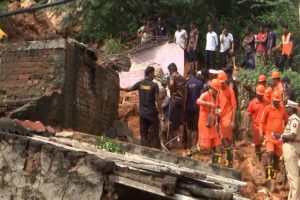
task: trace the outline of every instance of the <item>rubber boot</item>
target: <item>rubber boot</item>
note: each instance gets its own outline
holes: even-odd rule
[[[221,165],[221,160],[222,154],[218,153],[214,153],[212,159],[212,164],[219,165]]]
[[[201,150],[199,145],[198,144],[189,149],[188,154],[187,152],[187,157],[192,157],[192,156],[197,154],[201,154]]]
[[[273,167],[272,166],[268,166],[267,168],[266,177],[267,175],[267,180],[271,180],[273,177]]]
[[[233,162],[233,158],[232,149],[230,148],[225,148],[225,167],[232,168]]]

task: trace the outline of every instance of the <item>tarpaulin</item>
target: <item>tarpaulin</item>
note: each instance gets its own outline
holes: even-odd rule
[[[120,72],[120,87],[127,87],[131,86],[144,78],[144,71],[146,67],[150,65],[156,68],[162,68],[164,73],[169,73],[167,68],[170,63],[175,63],[178,69],[178,72],[183,75],[184,71],[184,50],[176,44],[172,43],[166,43],[159,46],[154,47],[134,53],[129,55],[131,62],[131,67],[129,72]]]

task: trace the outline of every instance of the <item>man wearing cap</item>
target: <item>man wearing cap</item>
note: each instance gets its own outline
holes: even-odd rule
[[[267,104],[270,104],[271,102],[271,101],[273,90],[270,86],[267,85],[267,77],[265,75],[261,74],[258,78],[257,82],[259,86],[260,85],[261,85],[265,87],[265,93],[264,98]]]
[[[283,95],[284,88],[282,83],[281,81],[281,77],[280,72],[276,71],[273,71],[271,75],[273,82],[273,89],[274,91],[278,91],[282,94],[280,95]]]
[[[286,170],[287,172],[287,176],[290,188],[288,199],[291,200],[299,200],[300,197],[299,192],[300,192],[299,185],[299,170],[298,161],[300,154],[300,130],[299,126],[300,122],[300,119],[297,114],[298,103],[288,100],[286,107],[287,112],[289,116],[289,119],[284,131],[283,135],[277,134],[279,133],[274,133],[274,137],[280,140],[284,143],[282,147],[285,165]]]
[[[259,134],[259,123],[263,112],[266,106],[268,105],[264,98],[265,92],[265,87],[262,85],[258,85],[256,88],[256,98],[252,100],[249,104],[248,110],[247,110],[249,118],[249,123],[248,127],[251,127],[251,121],[252,123],[252,131],[255,147],[256,156],[261,162],[261,154],[262,156],[261,149],[261,144]]]
[[[235,113],[237,106],[237,104],[234,92],[232,88],[228,86],[226,82],[227,80],[227,76],[225,72],[220,70],[218,74],[218,80],[219,80],[221,84],[221,88],[219,92],[217,101],[217,105],[220,109],[220,133],[222,140],[222,142],[225,148],[226,158],[226,162],[225,166],[232,167],[233,156],[231,146],[232,148],[233,138],[233,130],[235,127]]]
[[[212,164],[220,164],[221,158],[222,156],[220,146],[221,148],[221,141],[216,129],[216,120],[217,116],[216,107],[217,95],[220,88],[220,83],[218,79],[214,79],[209,83],[209,87],[208,91],[204,92],[197,101],[197,105],[201,108],[200,109],[198,124],[199,129],[198,134],[198,140],[197,145],[190,149],[188,156],[191,156],[197,153],[199,153],[203,150],[210,150],[214,149],[214,153],[212,159]]]
[[[285,123],[287,122],[288,117],[284,107],[281,103],[281,95],[278,91],[274,91],[272,95],[272,104],[268,105],[264,110],[259,124],[259,133],[261,138],[265,135],[266,144],[266,148],[268,155],[268,159],[267,176],[268,180],[275,178],[276,174],[274,170],[273,169],[274,165],[274,161],[276,161],[276,163],[279,163],[279,159],[282,155],[282,141],[278,141],[273,135],[274,132],[280,134],[282,134],[284,130]]]
[[[146,146],[154,148],[160,148],[159,135],[159,126],[158,111],[156,105],[158,99],[159,93],[159,88],[157,84],[153,82],[155,69],[151,65],[145,69],[145,79],[136,83],[132,87],[124,88],[120,88],[121,91],[126,91],[126,92],[138,90],[139,94],[140,114],[140,126],[141,142],[142,146]]]

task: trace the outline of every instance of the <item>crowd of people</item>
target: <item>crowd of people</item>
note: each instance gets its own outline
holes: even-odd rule
[[[232,76],[233,68],[229,66],[224,68],[214,75],[208,73],[205,67],[199,74],[191,68],[189,75],[186,79],[178,73],[176,64],[172,63],[168,66],[170,76],[162,82],[161,87],[154,81],[156,73],[155,68],[150,66],[145,69],[145,79],[128,88],[121,88],[122,92],[138,90],[140,102],[140,123],[141,145],[161,149],[166,149],[182,147],[188,150],[187,156],[204,153],[212,156],[212,164],[228,167],[232,167],[233,161],[232,149],[235,141],[235,131],[238,124],[236,118],[237,114],[238,96],[237,85]],[[284,160],[290,187],[290,200],[298,194],[298,179],[299,175],[298,158],[300,151],[300,133],[298,111],[295,92],[288,77],[282,78],[279,71],[273,71],[271,75],[273,86],[267,85],[267,76],[262,74],[257,78],[256,97],[249,104],[247,112],[250,119],[249,124],[253,137],[257,158],[260,162],[262,158],[261,146],[265,145],[268,156],[266,174],[267,179],[274,179],[279,169],[278,163]]]
[[[247,69],[255,69],[255,60],[259,60],[267,64],[274,64],[282,72],[286,63],[289,68],[292,64],[293,50],[293,36],[289,31],[288,26],[284,25],[282,28],[283,33],[278,44],[276,42],[276,35],[271,25],[265,25],[260,27],[258,33],[255,34],[251,27],[246,27],[244,36],[241,45],[241,47],[244,53],[244,61],[240,64]],[[235,68],[237,67],[235,52],[236,49],[233,34],[229,32],[228,28],[224,27],[219,37],[215,31],[214,33],[213,25],[209,24],[207,28],[205,51],[205,67],[211,69],[220,69],[230,64]],[[183,49],[187,52],[185,57],[191,61],[193,70],[200,71],[199,64],[200,53],[199,48],[199,31],[196,22],[192,21],[190,25],[190,30],[189,34],[182,26],[181,22],[177,22],[174,37],[174,42]],[[157,22],[154,26],[150,19],[144,20],[143,24],[136,34],[141,38],[141,43],[143,43],[160,38],[166,37],[168,33],[166,27],[162,21],[161,17],[158,17]],[[220,52],[219,56],[221,61],[216,62],[216,52],[218,48]],[[277,55],[277,49],[282,48],[280,56]],[[217,63],[221,63],[218,66]]]

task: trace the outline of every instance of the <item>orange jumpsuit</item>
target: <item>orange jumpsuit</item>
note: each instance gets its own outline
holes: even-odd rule
[[[260,145],[259,127],[259,123],[262,115],[265,108],[268,104],[266,100],[265,99],[261,102],[256,98],[252,100],[249,105],[248,108],[247,113],[248,111],[248,116],[253,118],[252,119],[253,125],[252,130],[254,142],[255,145]]]
[[[283,99],[284,86],[283,86],[282,82],[279,82],[274,86],[273,91],[279,91],[281,95],[281,99]]]
[[[271,102],[273,90],[270,86],[266,86],[264,98],[267,104],[270,104]]]
[[[220,133],[222,137],[231,141],[233,136],[232,128],[231,124],[233,120],[234,115],[234,111],[237,106],[237,102],[236,101],[234,92],[232,88],[227,86],[225,90],[221,89],[219,90],[217,106],[220,108]]]
[[[206,127],[209,115],[214,108],[209,107],[202,105],[200,105],[199,115],[198,126],[199,130],[198,135],[198,145],[206,149],[211,149],[220,145],[221,145],[221,141],[218,134],[214,123],[211,124],[211,127]],[[199,104],[199,100],[207,102],[211,102],[216,103],[214,99],[210,93],[208,92],[204,92],[197,101],[198,106]],[[215,122],[216,116],[215,112],[213,110],[213,118],[212,122]]]
[[[261,132],[265,132],[266,146],[267,152],[274,152],[276,156],[280,157],[282,154],[282,141],[279,140],[272,136],[272,132],[283,134],[285,126],[285,124],[288,120],[288,116],[284,107],[280,104],[280,106],[278,109],[272,104],[266,107],[263,112],[259,125],[259,129]]]

